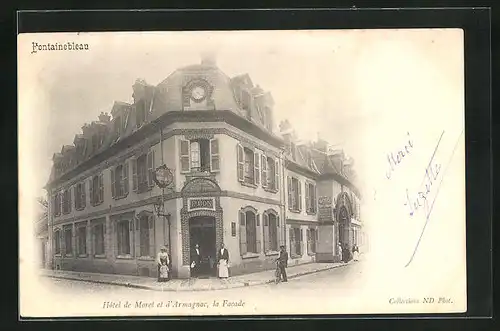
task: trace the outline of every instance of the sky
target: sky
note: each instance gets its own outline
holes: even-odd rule
[[[282,119],[289,119],[300,139],[315,140],[319,136],[335,144],[341,144],[348,155],[353,157],[358,168],[366,164],[366,144],[373,141],[366,134],[381,117],[383,113],[404,117],[426,104],[421,97],[443,87],[457,90],[452,81],[459,83],[462,72],[456,70],[462,56],[452,45],[458,38],[450,38],[450,30],[326,30],[322,31],[295,31],[183,32],[46,34],[24,35],[24,42],[20,44],[20,79],[25,83],[20,95],[20,103],[28,113],[29,127],[29,137],[37,170],[32,182],[40,193],[49,176],[53,153],[60,151],[63,144],[72,144],[75,134],[80,133],[83,124],[96,120],[101,111],[109,111],[115,100],[132,101],[132,86],[137,78],[142,78],[151,84],[158,84],[179,67],[200,62],[201,54],[206,51],[215,52],[218,67],[229,76],[248,73],[255,84],[272,93],[275,101],[274,115],[276,127]],[[43,52],[31,53],[33,41],[42,44],[69,41],[89,43],[89,51]]]

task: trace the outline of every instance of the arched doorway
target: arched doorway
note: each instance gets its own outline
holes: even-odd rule
[[[341,207],[339,214],[338,225],[339,242],[343,245],[348,244],[349,246],[349,238],[350,240],[349,231],[350,229],[349,218],[347,210],[345,207]]]

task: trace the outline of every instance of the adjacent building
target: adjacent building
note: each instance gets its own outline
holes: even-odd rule
[[[281,123],[279,132],[274,132],[273,110],[274,102],[271,94],[253,83],[248,74],[230,78],[218,68],[213,58],[206,56],[201,63],[177,69],[156,87],[138,79],[133,86],[133,103],[115,102],[110,115],[102,113],[97,121],[84,125],[72,144],[63,146],[60,153],[54,154],[52,171],[46,189],[50,197],[49,210],[50,264],[56,269],[149,276],[156,276],[155,256],[162,245],[169,245],[174,277],[190,278],[191,250],[198,243],[203,255],[206,275],[215,274],[214,264],[217,250],[223,242],[230,252],[231,274],[235,275],[273,268],[281,244],[290,251],[290,264],[338,260],[337,242],[362,244],[362,229],[359,214],[360,198],[351,164],[342,151],[330,150],[327,142],[299,143],[287,121]],[[156,169],[165,165],[172,179],[166,189],[157,186]]]

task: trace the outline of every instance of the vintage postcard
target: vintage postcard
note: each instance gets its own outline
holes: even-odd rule
[[[464,88],[464,35],[461,29],[390,29],[384,30],[236,31],[59,33],[19,34],[18,43],[20,230],[20,313],[22,317],[152,316],[419,313],[467,312],[465,189]]]

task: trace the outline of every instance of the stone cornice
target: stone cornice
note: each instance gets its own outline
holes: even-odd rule
[[[174,123],[183,122],[224,122],[254,136],[258,139],[266,142],[280,149],[283,145],[283,141],[278,137],[271,134],[254,124],[234,113],[230,111],[176,111],[174,112],[168,112],[142,127],[130,135],[121,139],[106,149],[80,164],[49,183],[44,187],[48,190],[74,177],[91,170],[97,166],[102,170],[110,166],[109,163],[110,159],[125,150],[130,146],[136,147],[125,153],[129,157],[134,154],[141,148],[146,149],[160,142],[159,129],[164,128]],[[210,129],[199,129],[209,131],[213,134],[221,133],[236,137],[241,140],[249,140],[226,128],[220,128]],[[195,131],[197,129],[174,129],[164,134],[162,139],[167,139],[173,135],[184,134]],[[127,159],[122,154],[122,158]]]

